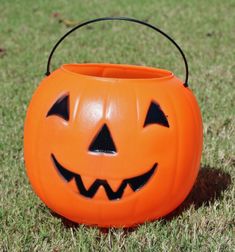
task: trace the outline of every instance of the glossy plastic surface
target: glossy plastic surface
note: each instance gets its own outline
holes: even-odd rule
[[[35,192],[48,207],[59,214],[75,222],[106,227],[112,226],[119,227],[126,227],[162,217],[172,211],[186,198],[192,187],[198,173],[202,149],[202,122],[199,108],[195,98],[191,91],[183,86],[182,82],[171,73],[164,70],[137,66],[102,64],[72,64],[63,66],[42,81],[32,98],[27,113],[24,132],[24,151],[27,173],[32,186]],[[115,153],[97,152],[89,151],[89,147],[105,124],[115,147]],[[144,126],[149,107],[152,102],[158,104],[168,120],[169,128],[155,122]],[[47,115],[55,102],[64,95],[69,97],[68,107],[69,117],[68,121],[55,114]],[[92,187],[95,191],[94,195],[90,198],[81,194],[77,185],[79,176],[86,190]],[[119,199],[114,195],[115,200],[109,199],[106,190],[118,191],[123,185],[123,193]],[[64,170],[59,171],[51,155],[54,156]],[[100,185],[96,189],[94,183]]]

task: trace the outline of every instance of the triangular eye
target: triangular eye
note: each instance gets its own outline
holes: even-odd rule
[[[49,116],[55,115],[60,117],[67,121],[69,120],[69,95],[65,95],[61,97],[54,103],[54,104],[50,109],[47,114],[47,118]]]
[[[167,119],[164,113],[158,104],[154,102],[151,102],[150,106],[148,110],[146,118],[144,123],[144,127],[150,124],[159,124],[166,127],[169,127],[169,124]]]

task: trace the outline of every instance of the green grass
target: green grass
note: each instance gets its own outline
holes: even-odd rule
[[[235,2],[231,0],[221,1],[217,0],[197,1],[158,0],[140,1],[129,0],[113,1],[104,0],[84,1],[73,0],[39,1],[13,0],[9,1],[0,0],[0,45],[5,51],[0,52],[0,205],[0,251],[7,251],[177,251],[234,251],[235,245],[234,197],[235,189],[233,183],[235,175],[234,129],[235,121],[235,96],[234,75],[235,69],[234,24]],[[69,29],[52,14],[56,12],[60,13],[60,17],[78,22],[102,16],[130,16],[145,20],[161,28],[172,36],[184,49],[189,61],[190,71],[190,86],[197,98],[201,108],[204,125],[204,146],[200,172],[196,185],[187,200],[170,216],[159,221],[145,224],[131,230],[103,230],[76,225],[53,215],[40,201],[32,191],[26,176],[24,166],[22,142],[23,138],[23,125],[27,106],[35,89],[45,73],[46,61],[50,50],[57,39]],[[180,56],[172,45],[160,36],[147,29],[127,23],[115,22],[94,25],[89,29],[84,29],[68,38],[58,49],[52,63],[54,69],[64,62],[111,62],[148,65],[169,69],[182,78],[184,69]]]

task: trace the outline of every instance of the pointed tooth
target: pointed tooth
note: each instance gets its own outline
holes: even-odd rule
[[[138,190],[139,189],[139,185],[138,181],[136,182],[135,180],[131,180],[131,182],[129,179],[128,184],[134,192]]]
[[[74,192],[78,192],[78,190],[75,180],[75,178],[74,178],[67,184]]]
[[[108,184],[109,184],[113,191],[114,192],[116,192],[119,188],[122,182],[122,180],[109,180],[111,179],[107,180]]]
[[[109,200],[106,193],[104,188],[102,187],[104,186],[100,186],[97,191],[93,198],[93,199],[100,200]]]
[[[124,188],[124,192],[122,196],[123,197],[125,197],[130,195],[134,193],[134,192],[131,188],[129,184],[128,183],[125,189]]]
[[[127,182],[134,191],[137,191],[145,185],[149,180],[153,174],[157,166],[157,163],[155,163],[153,167],[147,172],[139,176],[137,176],[133,178],[127,180]]]
[[[89,189],[91,186],[95,181],[96,180],[92,177],[86,176],[81,176],[82,181],[84,186],[85,186],[86,190],[90,190]]]

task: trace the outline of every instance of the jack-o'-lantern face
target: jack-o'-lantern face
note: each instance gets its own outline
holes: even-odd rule
[[[101,64],[93,66],[87,65],[69,65],[56,71],[42,82],[32,100],[27,115],[25,126],[25,158],[28,175],[35,191],[48,206],[58,213],[76,222],[104,226],[126,226],[163,216],[179,205],[188,193],[192,186],[198,171],[202,141],[202,134],[200,113],[195,100],[191,92],[180,84],[180,82],[167,71],[138,67],[129,67],[129,79],[109,78],[115,74],[120,75],[126,66],[109,65]],[[103,78],[93,76],[98,74],[102,68]],[[136,75],[137,70],[139,75],[134,78],[130,75]]]
[[[60,163],[56,158],[55,154],[52,153],[51,156],[53,163],[59,174],[65,181],[69,183],[73,180],[75,181],[77,187],[75,191],[88,198],[93,198],[97,191],[98,191],[99,187],[103,187],[107,196],[109,200],[114,200],[121,199],[126,188],[128,186],[135,192],[142,188],[146,184],[156,171],[157,167],[157,163],[155,161],[149,170],[139,175],[133,177],[121,179],[115,182],[120,184],[114,190],[109,183],[108,179],[90,178],[89,179],[94,179],[94,182],[87,189],[83,182],[84,179],[81,174],[71,171],[67,167],[63,167]],[[110,156],[117,155],[117,149],[107,124],[104,124],[100,130],[92,141],[87,150],[90,155],[104,155],[107,160]],[[160,125],[160,127],[169,127],[169,125],[166,117],[159,105],[155,102],[151,102],[144,122],[143,127],[147,127],[148,125],[153,124]],[[64,120],[69,122],[69,115],[70,111],[69,106],[69,95],[61,96],[51,108],[47,114],[47,116],[55,116],[60,117],[60,120]],[[79,171],[79,168],[76,170]]]

